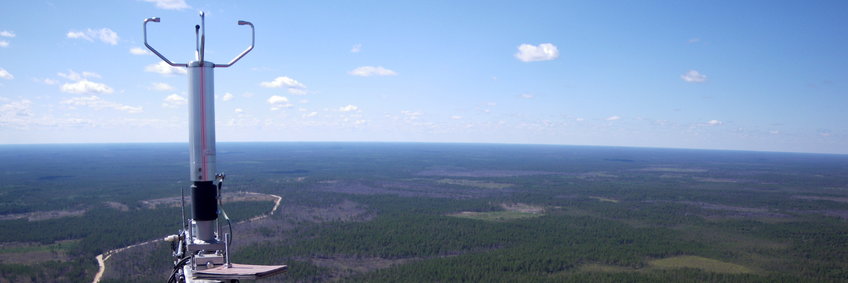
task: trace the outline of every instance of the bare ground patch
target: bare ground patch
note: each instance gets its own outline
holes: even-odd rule
[[[638,171],[655,172],[678,173],[703,173],[709,170],[698,168],[692,168],[670,167],[645,167],[647,168],[635,169],[633,170]]]
[[[596,196],[589,196],[589,198],[597,200],[602,202],[619,203],[620,201],[618,200],[604,197]]]
[[[560,172],[548,171],[520,170],[471,170],[463,168],[447,167],[439,167],[437,168],[433,168],[417,172],[416,175],[423,176],[461,177],[517,177],[522,176],[545,175],[553,175],[564,174]]]
[[[448,216],[478,220],[496,222],[512,221],[513,220],[537,217],[544,215],[545,210],[544,207],[520,203],[499,204],[505,210],[499,211],[478,212],[472,211],[466,211],[450,214]]]
[[[820,196],[812,196],[797,195],[791,197],[795,199],[816,200],[823,200],[837,202],[844,203],[848,203],[848,197],[840,197]]]
[[[64,210],[42,211],[24,213],[10,214],[0,215],[0,220],[26,219],[29,221],[37,221],[53,219],[67,217],[80,216],[84,215],[87,211],[85,208],[80,210]]]
[[[65,261],[71,258],[67,254],[68,249],[75,246],[78,240],[66,240],[50,244],[11,242],[0,243],[0,263],[9,264],[37,264],[49,261]]]
[[[238,192],[230,192],[222,193],[224,203],[232,202],[253,201],[274,201],[276,197],[266,194],[240,191]],[[154,209],[162,207],[179,207],[181,204],[181,197],[166,197],[168,198],[163,198],[140,201],[140,204],[147,209]],[[186,200],[186,206],[190,206],[191,198],[187,191]]]
[[[330,270],[329,280],[338,280],[358,274],[365,273],[380,269],[383,269],[423,259],[424,258],[409,258],[389,259],[377,257],[360,257],[345,255],[336,255],[334,256],[320,256],[305,258],[294,258],[297,260],[310,262],[315,265],[321,267],[326,268]]]
[[[744,207],[702,202],[680,201],[678,203],[696,206],[708,210],[722,211],[724,215],[707,215],[707,217],[734,217],[749,218],[772,219],[791,218],[791,216],[786,214],[780,213],[769,209],[763,208]]]
[[[124,212],[129,211],[129,207],[125,204],[117,202],[112,201],[111,201],[104,202],[105,205],[111,208]]]
[[[284,202],[273,216],[258,221],[239,223],[233,226],[237,229],[237,241],[234,245],[236,248],[240,246],[271,239],[278,239],[288,231],[290,231],[306,223],[349,222],[370,221],[374,216],[364,205],[348,200],[344,200],[339,203],[323,207],[319,207],[296,205],[290,205]]]
[[[513,186],[512,184],[504,183],[500,183],[480,181],[476,180],[456,179],[442,179],[435,182],[442,184],[465,186],[487,189],[504,189]]]
[[[495,192],[501,191],[507,189],[486,189],[471,187],[461,190],[444,186],[437,186],[428,181],[417,180],[401,181],[371,181],[367,182],[355,181],[343,181],[335,180],[333,181],[325,181],[318,184],[314,189],[320,191],[354,194],[365,195],[376,195],[381,194],[405,197],[449,198],[460,199],[464,199],[488,196]]]
[[[708,272],[731,274],[748,274],[755,273],[754,270],[745,266],[728,262],[698,256],[684,255],[658,259],[650,260],[647,267],[639,268],[591,263],[580,266],[577,270],[579,272],[600,272],[607,273],[630,272],[645,272],[654,270],[675,269],[687,268],[696,269]],[[566,275],[570,273],[566,271],[555,275]]]

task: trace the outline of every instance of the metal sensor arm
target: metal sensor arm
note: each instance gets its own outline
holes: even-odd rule
[[[244,51],[228,63],[226,64],[215,64],[214,67],[218,67],[225,68],[230,66],[234,64],[248,53],[254,48],[255,38],[255,31],[254,26],[251,22],[240,20],[239,19],[238,24],[239,25],[249,25],[251,29],[251,34],[252,38],[251,41],[251,45]]]
[[[148,44],[147,39],[147,31],[146,26],[148,22],[160,22],[160,18],[158,17],[154,17],[152,18],[148,18],[144,20],[144,26],[143,24],[144,34],[144,43],[146,47],[160,58],[165,62],[171,66],[176,67],[186,67],[189,66],[185,63],[174,63],[169,60]]]

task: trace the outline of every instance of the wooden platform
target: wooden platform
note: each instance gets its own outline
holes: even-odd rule
[[[229,269],[226,265],[215,267],[210,269],[194,271],[194,278],[197,279],[225,280],[230,279],[257,279],[264,278],[283,273],[287,271],[287,265],[259,265],[237,264],[233,264]]]

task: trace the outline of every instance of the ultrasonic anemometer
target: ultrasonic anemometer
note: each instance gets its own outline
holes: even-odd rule
[[[189,140],[190,154],[191,204],[192,219],[187,219],[185,215],[185,202],[183,193],[183,226],[178,234],[166,237],[165,241],[171,242],[174,259],[174,270],[168,282],[235,282],[241,279],[255,279],[268,277],[287,271],[287,265],[276,265],[272,266],[237,264],[231,263],[229,249],[232,242],[232,228],[229,218],[223,210],[221,192],[225,175],[216,172],[216,152],[214,102],[214,68],[223,68],[230,67],[252,50],[255,42],[255,32],[253,24],[247,21],[238,21],[238,25],[248,25],[251,29],[251,45],[227,64],[216,64],[205,60],[205,12],[200,12],[201,24],[195,26],[196,43],[195,60],[187,63],[173,63],[147,43],[147,23],[161,21],[158,17],[144,19],[144,43],[147,48],[172,67],[187,67],[189,87]],[[229,233],[223,233],[219,215],[227,222]]]

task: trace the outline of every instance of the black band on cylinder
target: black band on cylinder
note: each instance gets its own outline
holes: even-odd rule
[[[197,181],[192,187],[192,205],[193,219],[196,221],[205,221],[216,220],[218,216],[217,213],[217,188],[212,181]]]

